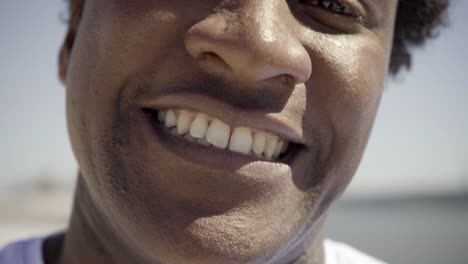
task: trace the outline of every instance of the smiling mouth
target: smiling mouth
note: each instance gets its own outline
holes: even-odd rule
[[[295,149],[295,144],[284,139],[272,132],[263,129],[244,127],[233,127],[226,123],[205,113],[177,108],[178,109],[170,108],[161,110],[149,109],[144,110],[150,117],[156,128],[181,140],[193,143],[214,149],[222,150],[261,160],[272,161],[280,161]]]

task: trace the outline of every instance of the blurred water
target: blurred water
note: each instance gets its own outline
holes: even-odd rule
[[[330,214],[327,228],[329,236],[335,239],[347,242],[358,248],[393,264],[468,264],[468,194],[466,195],[385,200],[351,201],[343,201],[334,206]]]

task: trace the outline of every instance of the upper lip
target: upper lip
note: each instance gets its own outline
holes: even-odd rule
[[[293,124],[279,113],[266,113],[259,111],[247,111],[233,106],[225,102],[217,100],[211,97],[199,94],[187,93],[177,93],[158,96],[154,98],[144,98],[141,104],[143,108],[147,110],[178,109],[185,109],[205,113],[226,123],[233,127],[247,127],[269,131],[292,143],[303,145],[304,143],[302,128]]]

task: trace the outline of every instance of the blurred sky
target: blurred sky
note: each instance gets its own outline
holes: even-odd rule
[[[413,69],[409,74],[403,74],[395,80],[389,80],[366,154],[348,193],[357,196],[391,195],[429,193],[459,192],[468,190],[468,85],[468,51],[466,47],[468,40],[468,1],[452,0],[450,15],[450,27],[442,32],[439,38],[415,53]],[[0,6],[0,165],[2,172],[0,179],[0,188],[7,188],[13,184],[32,182],[47,175],[65,184],[72,185],[76,175],[76,164],[70,150],[65,123],[64,90],[57,80],[57,54],[66,26],[60,21],[67,16],[63,0],[1,0]]]

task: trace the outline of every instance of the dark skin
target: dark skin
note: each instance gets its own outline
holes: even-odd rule
[[[60,54],[59,72],[67,94],[67,118],[71,144],[80,168],[71,220],[66,236],[47,240],[44,250],[47,263],[323,263],[323,225],[327,208],[343,192],[356,171],[368,140],[381,97],[389,63],[397,4],[397,0],[343,1],[355,15],[338,13],[300,1],[268,0],[201,1],[87,0],[80,21],[72,21],[68,36]],[[172,137],[156,135],[144,110],[181,106],[216,116],[232,126],[254,127],[261,122],[278,124],[297,147],[291,159],[276,161],[267,161],[235,156],[238,161],[226,167],[210,163],[214,151],[200,148],[201,158],[188,157],[179,145],[169,147]],[[198,147],[191,144],[187,152]]]

